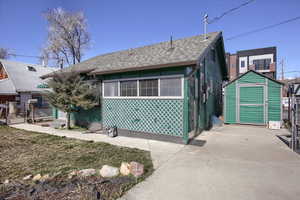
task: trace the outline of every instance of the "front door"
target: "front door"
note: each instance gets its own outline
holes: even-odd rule
[[[240,86],[239,89],[239,122],[242,124],[265,124],[265,105],[264,86]]]

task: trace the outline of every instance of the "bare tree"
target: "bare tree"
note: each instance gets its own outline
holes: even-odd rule
[[[8,49],[4,48],[0,48],[0,59],[7,59],[9,57],[9,53]]]
[[[83,54],[84,50],[88,49],[90,42],[90,37],[87,30],[86,20],[82,12],[68,12],[61,8],[49,9],[44,15],[48,22],[48,37],[47,42],[45,46],[42,51],[42,57],[47,61],[54,61],[56,65],[60,65],[63,63],[70,65],[75,64],[81,61]]]

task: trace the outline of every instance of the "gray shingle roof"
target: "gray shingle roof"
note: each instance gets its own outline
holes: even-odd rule
[[[56,70],[55,68],[45,67],[40,65],[30,64],[12,61],[0,59],[0,62],[4,68],[8,75],[8,79],[1,80],[0,83],[0,94],[6,94],[6,92],[10,92],[10,94],[12,94],[18,92],[40,92],[44,90],[40,88],[37,88],[38,85],[43,83],[46,82],[39,78],[43,75],[48,74],[55,71]],[[28,70],[28,66],[32,66],[37,71],[30,71]]]
[[[193,63],[195,64],[200,56],[211,43],[216,41],[222,35],[221,32],[215,32],[207,34],[207,40],[204,40],[204,35],[199,35],[191,37],[175,40],[173,42],[173,49],[171,46],[170,41],[163,42],[155,44],[137,48],[114,52],[97,56],[62,70],[66,72],[71,70],[85,72],[89,72],[92,74],[104,74],[113,73],[121,71],[129,71],[147,69],[156,66],[166,67],[172,65],[174,66],[186,63]]]
[[[0,80],[0,94],[5,95],[13,95],[17,94],[16,91],[16,90],[11,80],[9,79],[2,79],[4,80]]]

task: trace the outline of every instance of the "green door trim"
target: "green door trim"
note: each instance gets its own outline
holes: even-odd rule
[[[266,109],[267,103],[267,88],[265,84],[260,84],[255,83],[251,84],[252,83],[247,83],[245,84],[236,84],[236,106],[236,117],[237,123],[244,124],[250,124],[261,125],[265,125],[267,121],[267,107]],[[253,106],[259,108],[259,106],[262,106],[263,108],[263,123],[256,123],[248,122],[250,123],[241,122],[240,120],[240,116],[241,106],[250,107],[248,106]],[[240,95],[240,89],[247,87],[262,87],[263,89],[263,96],[262,103],[240,103],[241,100]]]

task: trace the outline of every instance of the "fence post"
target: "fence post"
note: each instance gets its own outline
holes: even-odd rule
[[[6,110],[5,115],[6,124],[8,125],[8,111],[9,113],[8,107],[9,103],[8,105],[8,101],[6,101],[6,105],[5,112]]]

